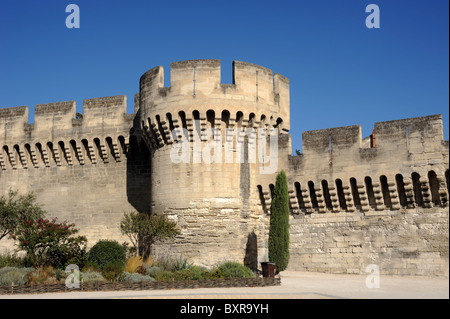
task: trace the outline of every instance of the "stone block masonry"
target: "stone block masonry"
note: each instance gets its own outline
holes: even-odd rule
[[[449,173],[449,142],[443,140],[442,116],[437,115],[375,123],[372,135],[363,138],[360,125],[303,132],[303,155],[291,156],[289,79],[261,66],[237,61],[233,63],[233,84],[220,84],[220,60],[192,60],[171,63],[171,85],[164,88],[164,68],[156,67],[145,73],[139,81],[140,91],[134,96],[135,114],[126,114],[126,96],[116,96],[83,100],[83,118],[75,116],[76,104],[71,101],[36,105],[34,123],[28,124],[28,106],[0,109],[0,194],[5,195],[11,187],[21,192],[33,191],[50,216],[75,223],[92,245],[99,239],[127,240],[120,235],[118,226],[123,213],[131,210],[166,215],[177,222],[181,232],[174,240],[154,247],[153,254],[169,254],[183,257],[196,264],[210,266],[226,260],[233,260],[254,265],[266,260],[271,198],[277,172],[284,170],[288,177],[291,217],[291,256],[289,269],[338,273],[364,273],[369,264],[379,265],[381,274],[449,277],[448,228]],[[226,129],[273,128],[278,134],[278,168],[276,173],[262,174],[255,163],[223,160],[219,163],[174,163],[170,157],[171,148],[182,140],[207,142],[206,131],[212,127],[225,136]],[[1,240],[0,249],[12,249],[11,241]],[[248,159],[249,140],[244,138],[244,157]],[[237,145],[237,136],[231,136],[232,142]]]

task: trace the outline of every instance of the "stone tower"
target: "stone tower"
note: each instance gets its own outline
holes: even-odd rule
[[[289,129],[289,81],[284,77],[258,65],[242,62],[233,61],[233,84],[221,84],[221,68],[219,60],[192,60],[172,63],[170,73],[170,87],[164,87],[164,69],[159,66],[148,71],[141,77],[139,99],[141,135],[151,152],[151,209],[154,213],[167,215],[176,220],[181,229],[181,235],[170,250],[181,253],[195,262],[207,264],[230,259],[243,260],[249,235],[256,234],[259,241],[260,256],[264,255],[264,237],[267,232],[267,219],[261,207],[256,186],[260,178],[273,179],[273,174],[259,174],[259,168],[261,164],[258,160],[252,162],[248,157],[249,144],[256,143],[247,135],[237,136],[249,128],[256,134],[258,128],[276,129],[276,134],[286,134]],[[188,142],[189,153],[183,162],[175,162],[171,153],[181,140]],[[241,161],[240,145],[244,145],[245,159]],[[227,151],[226,144],[227,138],[233,147]],[[226,137],[227,130],[237,134]],[[220,146],[211,150],[214,141]],[[205,159],[210,154],[213,159]]]

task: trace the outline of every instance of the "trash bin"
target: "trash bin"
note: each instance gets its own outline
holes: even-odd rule
[[[275,275],[275,263],[273,262],[261,262],[263,277],[272,277],[272,279]]]

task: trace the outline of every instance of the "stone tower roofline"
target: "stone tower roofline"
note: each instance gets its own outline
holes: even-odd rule
[[[221,69],[219,60],[188,60],[172,63],[170,73],[170,87],[164,87],[164,69],[161,65],[151,69],[140,78],[140,92],[138,96],[139,104],[144,122],[144,126],[151,126],[151,122],[155,122],[155,116],[165,117],[168,112],[175,118],[181,111],[188,115],[195,111],[199,112],[201,117],[206,115],[207,110],[214,110],[217,116],[227,110],[233,118],[239,111],[245,114],[253,113],[260,116],[264,115],[267,119],[272,118],[274,122],[280,119],[283,123],[283,131],[288,132],[290,119],[289,106],[289,80],[280,74],[273,74],[271,70],[261,66],[245,62],[233,61],[233,84],[221,84]]]

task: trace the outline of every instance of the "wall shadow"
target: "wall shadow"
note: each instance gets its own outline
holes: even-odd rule
[[[148,148],[142,139],[138,139],[133,129],[131,129],[127,157],[126,188],[128,201],[139,213],[151,213],[151,154]]]

